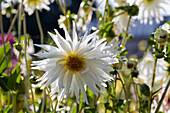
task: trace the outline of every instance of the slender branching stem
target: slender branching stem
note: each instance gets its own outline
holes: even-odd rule
[[[163,101],[166,94],[168,90],[170,83],[170,78],[166,86],[162,96],[155,111],[155,113],[158,113]]]
[[[38,10],[37,9],[35,10],[37,22],[40,33],[41,40],[41,44],[45,43],[44,42],[44,35],[41,23]]]
[[[53,113],[56,113],[58,102],[58,100],[56,100],[56,103],[54,108]]]
[[[18,13],[19,13],[18,26],[18,42],[20,42],[21,30],[22,22],[22,18],[21,17],[23,8],[22,3],[23,5],[23,0],[22,0],[21,5],[20,3],[18,10],[19,8]]]
[[[35,105],[34,96],[32,88],[32,87],[31,83],[30,86],[32,98],[33,105],[34,113],[36,113]]]
[[[44,93],[42,102],[41,113],[44,113],[45,110],[44,110],[46,103],[46,88],[44,88]]]
[[[50,102],[52,110],[54,111],[53,107],[53,103],[51,98],[49,89],[47,88],[48,95]]]
[[[151,111],[151,106],[152,102],[151,102],[153,91],[154,84],[156,71],[157,59],[155,56],[154,60],[155,58],[154,62],[154,66],[152,79],[151,88],[150,94],[148,100],[148,113],[152,112]]]
[[[8,31],[5,39],[5,43],[6,43],[12,30],[14,26],[20,11],[19,7],[18,10],[18,11],[15,15],[12,21]]]
[[[124,37],[123,37],[121,45],[124,46],[125,46],[127,41],[126,37],[128,33],[129,28],[131,19],[131,17],[130,15],[128,22],[125,33]]]
[[[4,49],[5,59],[7,70],[7,75],[9,78],[9,70],[8,63],[6,50],[4,37],[3,24],[3,18],[1,12],[1,7],[2,9],[1,5],[1,1],[0,4],[0,20],[1,24],[0,22],[1,26],[1,33],[3,45]],[[10,94],[10,90],[8,93],[8,105],[10,105],[11,95]]]
[[[65,16],[66,14],[65,10],[64,10],[62,5],[60,1],[61,0],[57,0],[60,8],[61,8],[62,11]]]

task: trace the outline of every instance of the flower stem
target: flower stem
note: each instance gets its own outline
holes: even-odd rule
[[[38,10],[37,9],[35,10],[37,22],[40,33],[41,40],[41,44],[45,43],[44,42],[44,36],[43,29],[42,28],[40,19]]]
[[[31,83],[30,86],[32,98],[33,105],[34,113],[36,113],[35,104],[34,100],[34,96],[32,88],[32,87]]]
[[[17,8],[21,10],[18,10],[19,17],[18,22],[18,42],[20,42],[21,31],[22,21],[21,17],[23,8],[22,4],[23,2],[23,0],[22,1],[19,7]],[[19,56],[20,56],[20,55],[19,54]]]
[[[4,48],[5,59],[7,70],[7,75],[9,78],[9,72],[8,63],[6,50],[4,37],[3,24],[3,18],[1,12],[1,7],[2,9],[1,5],[1,1],[0,4],[0,20],[1,24],[0,22],[1,26],[1,32],[2,40]],[[8,93],[8,105],[10,105],[11,100],[10,102],[11,98],[11,95],[9,90]]]
[[[121,45],[124,46],[125,46],[126,42],[127,42],[126,37],[129,29],[131,18],[131,17],[130,15],[128,22],[125,33],[124,37],[123,37]]]
[[[8,31],[5,39],[5,43],[6,43],[13,28],[19,14],[20,10],[18,7],[18,11],[15,15],[12,21]]]
[[[52,110],[54,111],[53,106],[52,100],[50,96],[50,92],[48,88],[47,89],[48,95],[50,102]]]
[[[113,16],[113,18],[114,18],[121,15],[125,13],[127,11],[123,11],[118,14]]]
[[[151,102],[153,91],[154,83],[155,79],[156,67],[157,62],[157,58],[155,57],[154,65],[153,74],[151,86],[151,89],[150,94],[148,100],[148,113],[152,112],[151,111],[151,106],[152,102]]]
[[[13,108],[12,112],[14,113],[18,112],[16,110],[16,94],[18,93],[14,92],[12,95],[12,102]]]
[[[170,78],[166,86],[162,96],[155,111],[155,113],[158,113],[161,106],[164,98],[169,87],[170,83]]]
[[[27,32],[26,27],[26,19],[24,15],[23,20],[23,25],[24,37],[25,43],[24,41],[25,45],[25,49],[24,54],[26,66],[27,71],[25,79],[26,79],[25,85],[26,87],[26,91],[25,89],[26,93],[26,100],[30,99],[29,98],[28,95],[29,97],[28,90],[29,90],[29,85],[31,87],[31,95],[32,93],[32,89],[31,85],[28,84],[30,84],[29,81],[29,77],[30,73],[29,69],[30,71],[28,64],[29,66],[27,58],[27,47],[28,43],[27,45],[27,40],[26,33],[27,35],[26,30]],[[21,7],[22,11],[22,14],[26,15],[25,14],[25,13],[23,9],[23,6],[21,6],[22,8]],[[33,103],[34,113],[35,111],[34,99],[34,97],[33,99]],[[27,107],[29,111],[29,101],[27,101]],[[32,96],[33,98],[33,95]]]
[[[119,77],[122,84],[125,95],[127,105],[126,103],[126,106],[128,106],[129,109],[128,95],[129,95],[126,91],[125,85],[122,80],[122,79],[119,74],[118,72],[118,77]]]
[[[0,22],[1,26],[1,32],[2,40],[4,48],[5,59],[6,63],[7,70],[7,74],[9,77],[9,72],[8,63],[6,50],[4,38],[4,34],[3,25],[3,18],[1,12],[1,1],[0,3],[0,20],[1,24]]]
[[[1,100],[2,90],[0,86],[0,109],[1,111],[3,107],[2,106],[2,101]]]
[[[44,109],[46,104],[46,88],[44,88],[44,94],[42,102],[41,113],[44,113]]]
[[[56,103],[54,108],[53,113],[56,113],[57,106],[58,104],[58,100],[56,100]]]
[[[65,10],[64,10],[62,5],[60,1],[61,0],[57,0],[60,8],[61,8],[62,11],[65,16],[66,14]]]

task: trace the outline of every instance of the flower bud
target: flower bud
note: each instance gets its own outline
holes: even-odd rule
[[[159,43],[165,43],[167,41],[168,37],[168,32],[167,31],[160,28],[158,28],[154,34],[155,40]]]
[[[135,60],[132,59],[128,61],[127,65],[128,69],[130,69],[136,67],[137,63]]]
[[[16,43],[15,45],[14,43],[14,47],[16,48],[16,50],[20,51],[19,52],[23,49],[21,44],[20,43]]]
[[[163,58],[164,57],[164,53],[162,52],[158,53],[155,53],[155,57],[158,58]]]
[[[128,8],[128,13],[130,16],[134,16],[138,15],[139,9],[137,5],[133,5]]]

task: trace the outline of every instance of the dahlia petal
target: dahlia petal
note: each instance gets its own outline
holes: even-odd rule
[[[35,46],[40,47],[48,51],[55,51],[59,52],[61,51],[57,48],[53,46],[48,45],[44,45],[34,44]]]

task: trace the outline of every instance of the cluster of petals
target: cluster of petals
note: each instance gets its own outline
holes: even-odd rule
[[[149,24],[153,24],[153,16],[155,19],[156,23],[158,23],[163,20],[163,17],[162,12],[168,13],[167,12],[165,6],[166,5],[168,5],[169,4],[170,6],[170,0],[137,0],[137,5],[138,3],[140,11],[139,14],[138,19],[139,19],[141,23],[147,24],[148,20],[149,22]]]
[[[85,88],[86,87],[88,86],[93,93],[94,91],[94,94],[98,95],[98,93],[103,93],[99,89],[105,90],[104,86],[106,86],[105,82],[108,81],[112,80],[112,77],[107,73],[112,69],[109,64],[118,63],[118,59],[114,57],[119,54],[119,53],[115,47],[119,44],[117,43],[114,45],[110,43],[105,42],[106,39],[99,39],[97,35],[98,31],[95,32],[89,35],[88,36],[86,31],[85,35],[79,38],[78,37],[76,31],[75,24],[73,21],[73,26],[72,39],[70,36],[68,32],[64,26],[65,35],[65,39],[59,34],[57,30],[55,30],[56,35],[53,34],[49,32],[50,37],[51,36],[55,43],[57,47],[49,45],[35,45],[42,48],[47,51],[43,53],[39,53],[35,54],[36,56],[45,58],[45,59],[37,61],[33,61],[32,64],[32,69],[36,69],[40,70],[45,71],[44,75],[40,78],[37,80],[40,81],[39,86],[40,84],[43,88],[48,86],[54,82],[56,83],[56,87],[52,90],[51,95],[56,94],[54,93],[58,92],[58,100],[61,101],[64,97],[66,93],[66,98],[68,98],[68,95],[71,87],[71,96],[75,95],[78,103],[79,101],[79,97],[80,91],[82,92],[83,96],[83,100],[87,102],[88,104]],[[78,68],[82,66],[84,67],[76,70],[70,70],[75,67],[72,64],[73,67],[69,67],[68,63],[67,58],[72,58],[72,63],[80,66],[76,68]]]
[[[155,63],[153,55],[149,52],[148,52],[142,60],[142,61],[138,63],[137,67],[139,72],[138,80],[141,82],[145,83],[149,86],[151,86],[152,79],[154,66],[154,61]],[[155,88],[161,87],[166,80],[167,80],[168,76],[167,68],[169,64],[165,61],[163,60],[165,59],[158,59],[156,67],[155,78]]]

